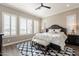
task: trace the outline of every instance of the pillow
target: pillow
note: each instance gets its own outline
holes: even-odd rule
[[[51,33],[55,33],[55,29],[49,29],[48,32]]]
[[[54,29],[56,33],[62,32],[61,31],[61,29]]]

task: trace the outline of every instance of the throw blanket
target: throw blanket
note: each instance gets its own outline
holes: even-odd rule
[[[65,42],[65,41],[67,38],[67,36],[62,32],[58,33],[38,33],[34,36],[32,40],[36,42],[45,46],[46,46],[50,43],[52,43],[60,46],[62,50],[64,50]]]

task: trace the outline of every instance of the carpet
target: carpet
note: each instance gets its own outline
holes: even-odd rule
[[[45,55],[44,52],[42,50],[36,49],[33,45],[32,47],[32,42],[30,41],[26,41],[28,42],[25,42],[17,44],[17,47],[20,53],[24,56],[76,56],[75,51],[75,50],[69,47],[65,47],[64,51],[57,52],[56,50],[50,49]]]

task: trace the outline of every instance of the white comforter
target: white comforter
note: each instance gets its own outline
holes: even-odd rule
[[[37,42],[38,43],[43,45],[46,46],[50,43],[52,43],[60,46],[62,50],[64,50],[65,42],[65,41],[67,38],[67,36],[62,32],[58,33],[38,33],[34,36],[32,40]]]

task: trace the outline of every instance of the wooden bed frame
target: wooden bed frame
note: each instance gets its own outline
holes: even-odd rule
[[[61,32],[64,32],[67,36],[67,32],[66,28],[64,28],[58,25],[54,25],[50,26],[50,27],[46,29],[46,31],[47,33],[49,29],[61,29]]]

